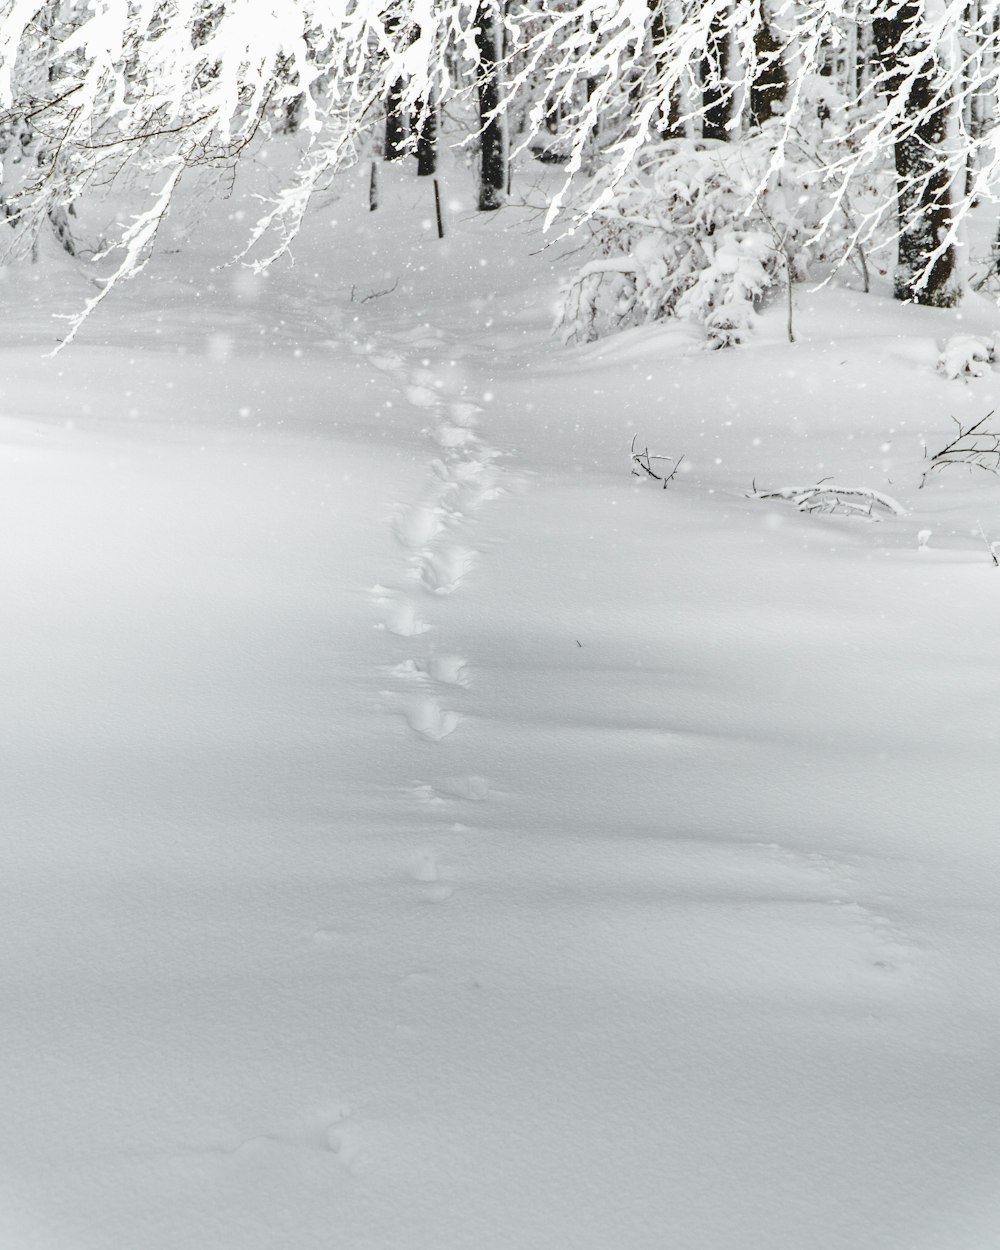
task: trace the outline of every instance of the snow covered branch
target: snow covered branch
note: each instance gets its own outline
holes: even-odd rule
[[[775,490],[758,490],[755,486],[748,498],[760,500],[779,499],[789,501],[802,512],[837,514],[859,517],[874,521],[880,520],[879,511],[896,516],[905,516],[907,511],[895,500],[882,492],[868,488],[840,486],[821,482],[814,485],[803,487],[786,487]]]
[[[4,0],[0,14],[0,205],[22,253],[33,234],[127,170],[151,192],[148,211],[162,218],[164,188],[180,185],[179,166],[236,162],[292,119],[303,137],[298,166],[263,211],[251,241],[267,262],[286,250],[316,189],[362,153],[375,126],[394,117],[403,128],[401,153],[414,152],[444,100],[478,117],[465,134],[480,144],[487,209],[504,203],[508,131],[514,152],[559,152],[565,179],[546,205],[548,224],[563,210],[608,229],[618,215],[626,248],[599,242],[606,261],[617,255],[626,315],[672,315],[686,298],[702,309],[713,342],[740,342],[784,259],[791,281],[810,263],[838,265],[869,254],[896,248],[895,292],[902,299],[948,307],[961,296],[960,233],[973,203],[995,198],[1000,179],[1000,131],[995,120],[1000,76],[1000,28],[993,5],[963,0],[794,0],[709,0],[690,7],[668,0],[385,0],[377,4],[341,0],[90,0]],[[658,198],[679,178],[671,212],[656,219],[672,250],[687,256],[684,290],[636,251],[642,186]],[[701,179],[713,177],[697,146],[728,182],[724,237],[699,211],[715,212],[675,161],[683,154]],[[591,269],[578,280],[581,291],[610,286],[609,269]],[[129,253],[136,236],[128,226],[117,241]]]
[[[954,418],[959,434],[936,453],[929,457],[929,464],[921,478],[920,489],[925,485],[928,477],[933,471],[956,465],[963,465],[972,469],[977,468],[995,475],[1000,475],[1000,433],[986,428],[986,424],[996,413],[992,410],[970,426],[963,426],[961,422]]]

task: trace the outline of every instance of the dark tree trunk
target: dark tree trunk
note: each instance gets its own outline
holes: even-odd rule
[[[383,154],[385,161],[393,161],[402,158],[406,153],[409,136],[409,120],[406,115],[402,102],[405,89],[404,79],[396,79],[389,87],[385,103],[385,132]],[[387,16],[385,20],[386,35],[394,36],[399,28],[400,22],[398,16]]]
[[[919,0],[906,0],[900,7],[889,10],[890,16],[876,18],[872,26],[877,49],[885,75],[885,90],[890,94],[906,90],[905,109],[900,124],[903,129],[894,143],[899,228],[898,259],[893,288],[897,299],[937,307],[954,307],[962,296],[957,251],[953,242],[942,248],[953,221],[953,173],[949,166],[946,143],[950,111],[954,106],[950,86],[942,86],[932,50],[928,48],[920,23],[922,5]],[[906,59],[925,57],[918,74],[905,81],[899,69]]]
[[[670,32],[667,8],[667,0],[647,0],[650,13],[650,33],[654,66],[657,84],[661,84],[668,70],[667,56],[664,44]],[[656,126],[661,139],[682,138],[684,133],[680,120],[680,103],[678,89],[676,83],[671,90],[668,99],[661,104],[660,119]]]
[[[750,110],[752,121],[759,126],[772,118],[787,99],[788,82],[781,56],[781,46],[775,39],[763,13],[754,38],[757,68],[751,87]]]
[[[417,176],[433,176],[437,170],[438,109],[436,100],[432,94],[428,100],[420,103],[414,119],[414,126],[416,133]]]
[[[713,19],[706,48],[706,55],[703,61],[702,134],[706,139],[729,140],[732,136],[726,125],[732,118],[733,92],[729,83],[730,57],[729,11],[724,9]]]
[[[399,159],[405,155],[406,145],[409,134],[409,130],[402,102],[404,83],[401,79],[395,81],[390,87],[386,100],[385,138],[384,143],[384,160],[391,161]]]
[[[502,65],[503,25],[499,0],[482,0],[477,11],[475,35],[480,71],[478,94],[481,132],[481,165],[479,209],[485,211],[497,209],[503,204],[507,183],[507,148],[506,119],[501,110],[503,102],[501,69]]]
[[[589,28],[590,46],[592,54],[595,53],[599,45],[599,38],[600,34],[599,25],[595,19],[591,18],[589,22]],[[598,77],[589,74],[585,81],[586,99],[589,103],[597,90],[599,83]]]

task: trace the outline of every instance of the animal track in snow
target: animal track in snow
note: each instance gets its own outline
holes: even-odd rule
[[[766,851],[774,860],[783,863],[795,871],[809,875],[827,896],[824,900],[839,920],[851,928],[868,951],[867,962],[869,968],[885,972],[896,972],[908,968],[918,950],[916,944],[891,921],[856,899],[856,875],[849,865],[829,855],[816,851],[793,850],[778,843],[755,843],[758,849]]]
[[[457,491],[457,503],[459,507],[471,510],[486,501],[500,496],[504,492],[497,484],[500,472],[487,456],[474,459],[458,460],[448,463],[436,459],[432,464],[432,469],[439,480],[452,490]]]
[[[440,741],[454,731],[461,718],[457,712],[443,708],[433,696],[413,696],[406,701],[403,708],[405,719],[412,730],[428,741]]]
[[[433,680],[444,685],[467,687],[470,683],[468,673],[468,664],[464,658],[456,655],[443,654],[430,656],[426,662],[426,671]]]
[[[830,903],[837,908],[839,914],[856,927],[859,933],[871,947],[869,967],[880,972],[899,972],[908,970],[918,952],[916,944],[911,940],[888,919],[859,902],[834,899]]]
[[[428,591],[440,595],[450,594],[462,579],[474,566],[476,555],[475,551],[459,546],[450,546],[437,551],[431,550],[423,553],[418,562],[418,574],[421,582]]]
[[[471,775],[444,779],[433,784],[432,788],[434,792],[444,797],[473,801],[484,801],[490,794],[490,783],[487,778],[476,775]]]
[[[410,792],[415,799],[426,804],[441,806],[452,800],[460,800],[472,802],[482,802],[489,798],[492,791],[489,779],[476,775],[443,778],[432,783],[422,782],[413,782]],[[453,832],[467,832],[467,827],[459,824],[451,825]]]
[[[469,446],[479,441],[476,436],[468,427],[442,422],[433,432],[433,437],[439,446],[445,449],[454,449]]]
[[[423,883],[431,883],[439,880],[440,875],[434,852],[429,848],[423,848],[414,855],[410,865],[410,874],[414,880]]]
[[[426,670],[417,660],[410,658],[393,665],[382,666],[382,670],[400,679],[410,681],[424,681],[427,677]]]
[[[478,416],[484,412],[482,407],[472,402],[459,400],[448,404],[447,412],[451,422],[458,426],[469,427],[474,425]]]
[[[445,801],[445,797],[438,793],[435,787],[427,783],[414,782],[410,790],[413,798],[419,802],[436,805],[443,805]]]
[[[417,611],[413,603],[405,599],[401,599],[391,605],[386,616],[385,627],[392,634],[402,637],[412,637],[428,631],[431,627],[419,618]]]
[[[404,681],[418,683],[436,682],[443,685],[466,688],[470,685],[467,661],[458,655],[433,655],[425,659],[409,658],[395,665],[384,666],[383,670]]]
[[[502,453],[484,442],[476,428],[486,409],[466,395],[467,369],[458,363],[459,351],[442,352],[445,337],[425,326],[392,337],[391,343],[367,348],[373,366],[395,376],[393,381],[411,407],[426,412],[423,434],[441,450],[430,463],[431,478],[423,497],[399,509],[389,522],[397,542],[406,550],[411,583],[436,596],[448,596],[478,564],[482,552],[453,539],[467,532],[466,521],[482,503],[503,493],[497,461]],[[468,661],[461,654],[416,651],[402,662],[381,669],[391,675],[395,689],[383,692],[387,707],[402,715],[410,730],[428,743],[439,743],[459,727],[463,717],[436,697],[435,691],[446,699],[444,687],[463,688],[470,684]],[[424,782],[412,782],[403,792],[414,802],[436,805],[486,801],[493,792],[487,777],[472,772]],[[374,588],[383,614],[383,630],[411,638],[431,628],[419,618],[416,604],[403,591]],[[422,848],[409,861],[408,874],[426,901],[443,901],[453,892],[431,848]],[[467,827],[455,823],[454,832],[465,832]],[[349,1166],[351,1142],[345,1140]]]
[[[394,518],[392,524],[394,533],[400,544],[411,549],[424,547],[440,534],[445,527],[444,512],[438,502],[421,502],[409,508]]]
[[[431,848],[422,848],[416,852],[410,864],[409,874],[414,881],[426,887],[424,897],[433,902],[445,901],[453,893],[453,887],[442,879],[442,871],[439,867],[435,853]]]
[[[329,1149],[348,1172],[353,1175],[362,1170],[364,1161],[359,1140],[359,1132],[351,1125],[337,1125],[329,1129],[327,1137],[327,1144]]]
[[[405,397],[408,403],[415,407],[424,409],[436,407],[439,402],[439,394],[429,386],[409,384],[404,391]]]
[[[283,1148],[327,1152],[332,1153],[348,1173],[355,1174],[364,1169],[367,1159],[363,1146],[368,1133],[364,1127],[354,1119],[351,1107],[345,1103],[332,1103],[304,1116],[297,1116],[277,1125],[276,1129],[240,1143],[231,1153],[252,1151],[256,1154]]]
[[[489,457],[481,456],[475,459],[455,460],[448,463],[438,459],[432,462],[432,471],[443,481],[460,486],[471,484],[477,485],[492,484],[496,479],[498,471],[489,461]]]
[[[415,605],[406,598],[398,598],[394,600],[381,600],[386,614],[384,620],[376,624],[375,628],[386,631],[400,637],[413,637],[428,631],[432,627],[419,618]]]
[[[399,592],[394,591],[377,584],[371,591],[377,604],[385,611],[385,618],[376,627],[401,637],[412,637],[428,631],[431,627],[420,619],[415,606],[411,600]]]

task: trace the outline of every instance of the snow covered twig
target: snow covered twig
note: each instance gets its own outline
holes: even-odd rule
[[[981,520],[977,522],[980,533],[990,555],[994,567],[1000,567],[1000,559],[997,555],[996,548],[998,544],[989,540],[984,529]]]
[[[683,455],[678,458],[662,455],[651,455],[647,447],[640,452],[636,451],[636,436],[634,434],[631,445],[632,476],[641,476],[643,472],[649,477],[662,483],[662,488],[666,489],[668,484],[676,475],[684,459]],[[652,466],[653,461],[658,462],[668,462],[674,466],[668,472],[657,473]]]
[[[805,487],[786,487],[769,491],[758,490],[755,485],[748,498],[760,500],[773,499],[788,500],[804,513],[822,513],[855,516],[874,521],[881,519],[879,511],[896,516],[904,516],[907,512],[895,499],[881,492],[869,488],[840,486],[827,482],[820,482],[814,485]]]
[[[929,465],[921,477],[920,488],[924,486],[930,474],[935,470],[954,465],[965,465],[971,468],[978,468],[1000,477],[1000,433],[983,428],[996,411],[992,410],[982,418],[966,428],[956,418],[952,418],[958,427],[959,434],[929,459]]]
[[[127,280],[142,270],[149,259],[154,241],[162,221],[168,210],[175,189],[184,169],[184,163],[178,159],[173,164],[153,204],[144,212],[138,215],[124,233],[120,246],[124,251],[124,256],[113,274],[105,280],[98,294],[88,300],[81,311],[66,318],[69,322],[69,331],[49,355],[55,355],[72,342],[83,323],[120,282]]]

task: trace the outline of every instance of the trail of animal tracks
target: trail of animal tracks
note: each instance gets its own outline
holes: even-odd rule
[[[5,349],[0,420],[3,526],[4,973],[0,1245],[58,1250],[555,1250],[985,1250],[1000,1238],[996,760],[1000,674],[994,658],[1000,586],[979,534],[1000,532],[992,485],[942,476],[918,494],[924,439],[992,400],[994,374],[957,388],[933,372],[947,317],[833,289],[800,299],[798,344],[782,345],[780,315],[747,350],[708,356],[675,327],[568,350],[546,337],[559,251],[536,255],[528,217],[509,209],[503,231],[453,198],[446,244],[425,232],[412,187],[386,179],[385,225],[341,204],[337,252],[319,210],[291,269],[251,280],[168,254],[56,365],[39,361],[44,325],[34,279],[17,275],[23,343]],[[831,476],[900,502],[882,521],[797,512],[792,491]],[[667,489],[629,473],[632,441],[686,461]]]

